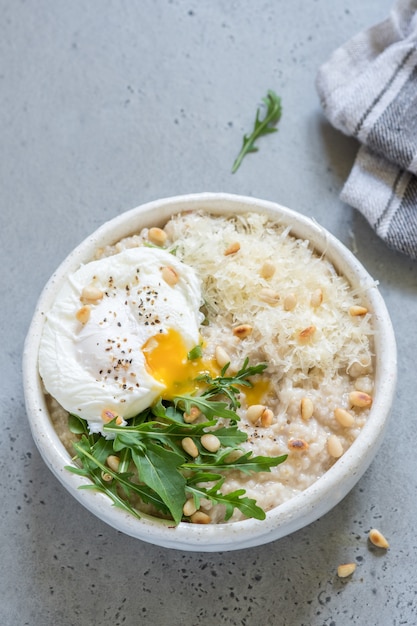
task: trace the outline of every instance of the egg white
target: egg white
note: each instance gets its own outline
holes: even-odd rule
[[[109,410],[124,418],[132,417],[152,404],[162,393],[164,386],[147,372],[142,346],[153,336],[173,329],[179,332],[187,348],[192,349],[199,341],[199,328],[202,318],[199,308],[202,303],[200,282],[193,269],[165,250],[147,247],[139,247],[125,250],[115,255],[85,264],[67,278],[46,318],[39,349],[39,371],[46,389],[65,409],[87,420],[91,432],[101,432],[103,425],[102,413]],[[94,286],[103,292],[103,298],[90,305],[90,317],[84,325],[78,320],[75,313],[82,307],[81,296],[85,286]],[[178,282],[171,287],[163,278],[160,270],[167,266],[173,267],[179,278]]]

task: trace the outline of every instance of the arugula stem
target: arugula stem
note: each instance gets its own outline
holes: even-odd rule
[[[131,450],[128,448],[124,448],[120,453],[119,459],[119,464],[118,473],[124,473],[128,471],[131,460]]]

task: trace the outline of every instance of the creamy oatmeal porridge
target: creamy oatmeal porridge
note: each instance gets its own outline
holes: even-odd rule
[[[267,511],[289,499],[310,485],[326,472],[349,447],[359,434],[368,416],[373,394],[372,316],[363,303],[363,294],[352,290],[345,278],[338,275],[330,263],[311,249],[308,242],[291,237],[288,230],[259,213],[222,217],[190,212],[175,216],[162,228],[146,229],[111,246],[97,251],[97,260],[116,259],[126,251],[144,247],[167,251],[175,261],[192,269],[201,285],[202,302],[194,302],[203,362],[222,367],[230,363],[228,372],[238,372],[247,358],[250,364],[266,363],[267,368],[253,377],[253,387],[240,387],[238,428],[248,436],[239,446],[257,456],[279,457],[287,454],[286,460],[267,471],[247,474],[233,470],[226,474],[222,489],[225,494],[243,488],[247,497],[256,500],[258,506]],[[72,441],[79,439],[68,429],[68,412],[50,397],[51,415],[60,438],[73,455]],[[197,503],[206,520],[214,523],[224,521],[224,506],[203,498]],[[122,416],[121,428],[129,423],[130,416],[112,406],[113,416]],[[236,508],[229,521],[241,520],[243,513]],[[88,329],[88,320],[78,319],[79,329]],[[76,314],[86,306],[94,308],[94,299],[86,304],[81,302]],[[90,424],[90,432],[100,432],[100,428]],[[226,420],[220,419],[215,428],[223,426]],[[196,417],[196,424],[205,419],[202,415]],[[146,511],[153,509],[139,503]],[[191,299],[198,292],[191,290]]]

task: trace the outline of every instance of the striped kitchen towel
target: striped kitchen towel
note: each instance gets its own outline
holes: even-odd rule
[[[397,0],[388,19],[369,29],[360,33],[334,52],[328,61],[319,69],[316,85],[325,114],[333,125],[347,135],[357,138],[361,143],[353,168],[342,190],[341,199],[361,211],[378,235],[392,248],[417,259],[417,0]]]

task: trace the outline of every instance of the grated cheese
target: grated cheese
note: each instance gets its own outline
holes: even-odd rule
[[[289,234],[290,229],[271,222],[264,214],[254,213],[230,217],[205,215],[201,213],[189,213],[176,216],[165,227],[169,240],[175,244],[175,252],[183,261],[196,269],[202,281],[208,321],[220,328],[250,323],[254,330],[240,345],[236,344],[237,352],[267,361],[276,381],[286,378],[295,387],[308,379],[313,387],[323,380],[331,380],[341,372],[348,372],[355,363],[357,371],[372,371],[372,336],[371,315],[352,316],[349,312],[350,307],[361,304],[361,294],[354,292],[346,279],[338,274],[329,262],[315,253],[308,241],[297,239]],[[263,288],[273,290],[280,296],[275,306],[261,298]],[[273,276],[263,278],[262,268],[266,260],[276,268]],[[293,309],[285,311],[284,302],[289,293],[295,295],[296,303]],[[225,256],[224,252],[234,241],[240,243],[240,249],[234,254]],[[322,300],[318,306],[312,306],[311,299],[316,290],[321,290]],[[310,328],[305,339],[299,334]]]

